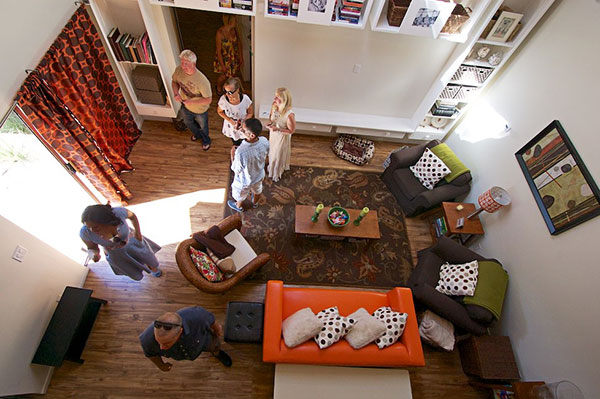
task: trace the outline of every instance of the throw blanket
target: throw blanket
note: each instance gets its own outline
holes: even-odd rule
[[[489,310],[498,321],[502,312],[503,303],[508,283],[508,275],[501,265],[495,262],[489,261],[478,261],[478,282],[473,296],[469,297],[465,296],[463,300],[464,304],[477,305]]]
[[[235,247],[228,243],[224,238],[219,228],[215,225],[210,228],[205,232],[198,232],[193,234],[193,238],[211,251],[220,259],[224,258],[230,255],[235,251]]]
[[[445,180],[449,183],[461,175],[465,173],[470,171],[458,158],[455,154],[449,147],[446,143],[442,143],[431,148],[431,151],[442,160],[443,163],[449,168],[451,172],[449,175],[445,176]]]

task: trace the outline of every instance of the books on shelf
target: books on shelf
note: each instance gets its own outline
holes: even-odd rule
[[[252,1],[250,0],[233,0],[233,8],[245,10],[250,11],[252,11]]]
[[[125,33],[121,33],[117,27],[114,27],[109,33],[107,37],[107,41],[112,49],[117,61],[125,61],[152,64],[156,64],[156,62],[147,32],[138,37]]]
[[[444,216],[435,219],[433,223],[433,227],[435,228],[436,237],[439,237],[446,234],[448,231]]]
[[[365,2],[365,0],[338,0],[337,7],[336,6],[337,14],[337,18],[341,21],[347,22],[353,24],[359,24]]]
[[[279,15],[286,16],[291,15],[290,10],[290,0],[268,0],[268,14],[275,15]],[[297,14],[297,7],[296,9],[296,16]]]
[[[451,117],[456,113],[459,112],[459,108],[455,105],[446,105],[439,103],[441,102],[437,102],[432,106],[431,111],[432,115],[436,116],[440,116]]]
[[[219,6],[223,8],[232,8],[233,4],[232,5],[232,0],[219,0]]]

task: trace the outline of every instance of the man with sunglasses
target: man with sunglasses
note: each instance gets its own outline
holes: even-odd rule
[[[213,314],[199,306],[180,309],[176,313],[170,312],[165,313],[156,319],[139,337],[144,353],[159,369],[166,372],[171,370],[173,364],[163,361],[163,357],[170,358],[174,360],[194,360],[204,351],[208,351],[228,368],[232,365],[232,361],[228,354],[220,349],[220,338],[223,334],[222,326],[216,322]]]

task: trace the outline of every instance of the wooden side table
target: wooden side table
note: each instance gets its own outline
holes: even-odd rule
[[[440,207],[423,214],[420,218],[429,220],[431,226],[430,230],[434,242],[437,238],[437,234],[434,225],[436,218],[443,217],[447,228],[446,236],[458,238],[461,244],[466,245],[473,240],[475,236],[484,234],[483,226],[478,216],[469,219],[466,217],[476,210],[475,205],[471,203],[451,202],[442,202]],[[457,222],[460,217],[464,218],[464,224],[461,228],[456,227]],[[464,208],[459,211],[456,209],[460,204]]]
[[[466,374],[486,380],[520,380],[519,371],[513,353],[510,338],[506,336],[484,336],[477,337],[473,336],[465,340],[458,343],[458,347],[463,370]]]
[[[514,394],[514,399],[540,399],[534,394],[533,389],[537,386],[544,385],[545,383],[541,381],[533,381],[529,382],[523,381],[514,382],[510,385],[496,384],[492,384],[483,382],[475,381],[469,381],[469,384],[473,386],[489,389],[499,389],[509,391]]]

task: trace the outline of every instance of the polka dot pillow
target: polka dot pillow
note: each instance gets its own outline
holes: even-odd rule
[[[473,296],[474,294],[477,283],[478,269],[478,263],[476,260],[468,263],[456,265],[451,265],[446,262],[440,267],[440,279],[436,287],[436,290],[447,295],[464,296]]]
[[[321,311],[317,314],[317,318],[324,324],[318,335],[314,338],[316,342],[321,349],[325,349],[338,341],[342,338],[349,332],[356,322],[354,319],[341,316],[339,314],[338,307],[332,307]]]
[[[375,340],[376,345],[381,349],[394,344],[402,335],[406,325],[406,321],[408,317],[407,313],[394,312],[390,307],[381,307],[374,311],[373,316],[383,322],[386,327],[385,333],[380,337]]]
[[[212,282],[218,282],[224,280],[224,275],[218,268],[211,258],[205,253],[190,246],[189,249],[190,256],[196,267],[203,277]]]
[[[423,186],[430,190],[432,190],[436,184],[446,176],[451,173],[451,170],[444,164],[442,160],[438,157],[427,147],[419,160],[414,166],[410,166],[410,169]]]

